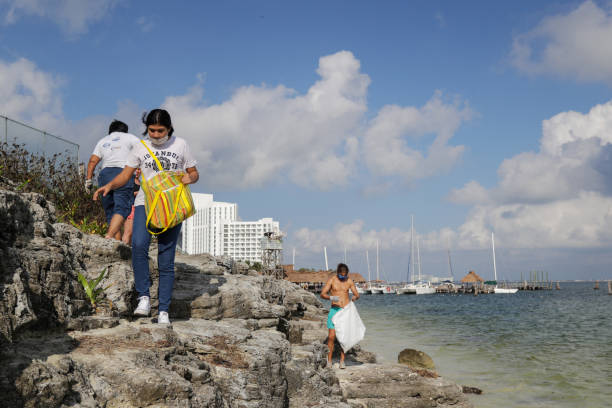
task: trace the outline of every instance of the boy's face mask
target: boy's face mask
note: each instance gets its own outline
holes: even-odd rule
[[[339,280],[342,281],[346,281],[348,278],[348,274],[344,275],[339,273],[337,275]]]

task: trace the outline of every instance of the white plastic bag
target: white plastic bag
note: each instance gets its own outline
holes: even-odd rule
[[[342,348],[346,352],[352,348],[356,344],[364,338],[366,329],[353,302],[351,302],[331,318],[335,328],[336,337]]]

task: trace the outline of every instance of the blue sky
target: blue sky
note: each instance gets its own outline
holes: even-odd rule
[[[364,252],[381,242],[386,277],[397,281],[405,276],[411,213],[422,241],[423,272],[446,275],[446,246],[450,244],[456,276],[472,268],[484,275],[490,274],[489,236],[495,230],[499,267],[510,280],[531,269],[547,270],[558,279],[610,277],[610,262],[612,190],[607,177],[612,130],[612,52],[604,46],[612,40],[612,10],[607,2],[579,1],[535,2],[362,2],[348,1],[320,2],[187,2],[88,0],[27,1],[0,0],[0,114],[23,120],[81,144],[81,160],[85,160],[113,117],[127,121],[136,134],[142,112],[162,105],[170,110],[178,133],[193,145],[203,177],[193,191],[214,193],[217,200],[237,202],[242,219],[276,218],[287,235],[287,260],[296,246],[297,266],[322,267],[322,247],[327,245],[332,264],[340,259],[346,245],[356,271],[365,271]]]

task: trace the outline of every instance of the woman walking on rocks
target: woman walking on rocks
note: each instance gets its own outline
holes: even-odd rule
[[[137,144],[133,149],[122,172],[110,182],[97,190],[94,194],[95,201],[101,193],[105,197],[110,191],[126,184],[136,170],[141,169],[143,179],[147,180],[156,175],[158,171],[181,170],[186,171],[181,181],[185,185],[197,182],[199,178],[195,160],[185,140],[172,135],[174,131],[169,113],[162,109],[155,109],[143,116],[143,123],[147,126],[143,135],[148,135],[145,142],[158,158],[164,158],[161,162],[163,169],[159,169],[153,157],[149,153],[146,147],[141,143]],[[136,290],[138,294],[139,304],[133,314],[141,316],[148,316],[150,312],[150,281],[148,255],[151,237],[146,225],[145,199],[144,192],[140,189],[134,203],[135,208],[133,225],[132,248],[132,261],[134,273]],[[159,307],[158,324],[170,324],[168,312],[171,299],[174,279],[174,269],[175,251],[181,228],[180,224],[158,235],[158,255],[159,287],[158,291]]]

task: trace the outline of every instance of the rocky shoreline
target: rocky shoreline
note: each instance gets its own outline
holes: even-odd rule
[[[258,274],[243,264],[209,256],[177,256],[175,288],[170,312],[172,327],[157,326],[154,318],[132,319],[130,313],[135,303],[129,246],[97,236],[84,234],[72,226],[56,222],[53,205],[34,193],[23,194],[0,188],[0,385],[0,407],[390,407],[471,407],[460,386],[440,377],[432,378],[401,364],[377,364],[374,355],[358,348],[349,353],[347,370],[326,368],[326,310],[314,295],[289,282]],[[105,292],[114,307],[107,313],[93,314],[85,293],[77,278],[77,272],[93,279],[106,267],[107,273],[101,285],[111,285]],[[152,295],[157,292],[155,259],[151,259]]]

